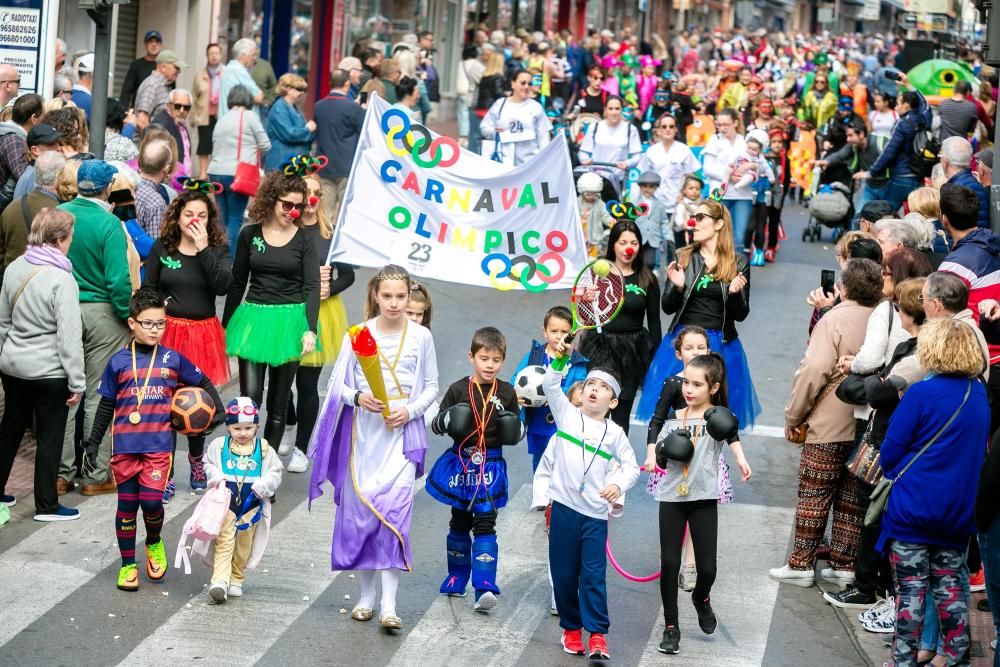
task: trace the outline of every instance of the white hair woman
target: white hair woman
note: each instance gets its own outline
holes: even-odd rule
[[[62,521],[79,518],[79,510],[61,506],[58,502],[57,479],[69,406],[77,405],[85,388],[85,381],[79,289],[67,253],[73,238],[74,216],[57,208],[43,208],[34,219],[25,254],[7,268],[0,294],[0,380],[4,386],[6,404],[0,427],[0,501],[12,506],[17,500],[4,491],[25,431],[33,423],[37,442],[34,482],[35,521]]]

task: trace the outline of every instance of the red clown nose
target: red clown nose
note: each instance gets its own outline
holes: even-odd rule
[[[319,199],[316,195],[311,195],[309,198],[308,202],[310,206],[315,207],[319,201]]]
[[[635,249],[631,247],[629,247],[625,249],[626,258],[627,257],[632,257],[635,253]]]
[[[696,227],[696,222],[693,218],[689,218],[686,224],[688,228],[693,229]]]
[[[300,211],[297,209],[293,209],[289,212],[289,216],[293,219],[297,219],[302,216],[301,215]]]

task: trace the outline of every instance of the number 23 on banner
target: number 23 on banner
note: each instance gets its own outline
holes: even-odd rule
[[[396,264],[405,266],[414,271],[424,268],[431,262],[433,255],[433,245],[403,239],[399,239],[392,244],[390,255],[390,262]]]

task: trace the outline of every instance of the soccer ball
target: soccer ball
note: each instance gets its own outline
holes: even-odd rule
[[[544,395],[542,387],[542,380],[546,372],[544,367],[537,365],[528,365],[516,377],[514,383],[514,387],[516,395],[525,402],[528,407],[540,407],[546,404],[547,400]]]
[[[200,387],[184,387],[175,391],[172,398],[170,410],[170,418],[171,426],[178,432],[185,435],[198,435],[206,431],[215,415],[215,406],[208,392]]]

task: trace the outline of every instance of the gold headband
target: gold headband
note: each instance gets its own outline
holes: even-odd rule
[[[387,274],[380,274],[377,276],[379,280],[396,280],[407,281],[411,278],[408,274],[391,273]]]

